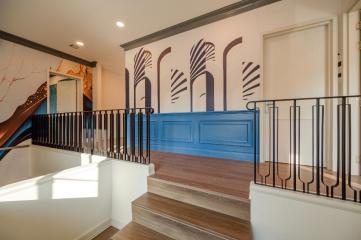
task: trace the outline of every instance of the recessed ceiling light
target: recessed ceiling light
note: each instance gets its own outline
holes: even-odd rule
[[[81,46],[79,47],[84,46],[84,43],[80,41],[76,41],[76,45]]]
[[[125,24],[121,21],[117,21],[116,23],[117,27],[121,28],[125,27]]]

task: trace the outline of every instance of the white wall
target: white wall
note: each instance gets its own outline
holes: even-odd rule
[[[13,184],[0,189],[0,239],[32,239],[57,240],[76,239],[89,234],[100,225],[108,225],[110,222],[111,208],[111,186],[112,182],[111,173],[111,161],[105,161],[105,162],[67,170],[61,172],[40,177]]]
[[[82,153],[51,148],[35,145],[31,145],[30,151],[31,167],[31,176],[34,177],[51,173],[56,172],[75,167],[80,166],[84,166],[93,163],[97,163],[105,159],[105,157],[103,157]]]
[[[147,192],[147,176],[154,174],[154,165],[133,164],[128,162],[122,161],[112,161],[112,176],[113,180],[112,189],[112,225],[120,229],[124,227],[128,223],[132,220],[132,213],[131,202],[146,192]]]
[[[87,164],[55,173],[34,178],[8,185],[0,188],[0,239],[23,240],[21,239],[54,240],[90,239],[112,224],[120,228],[131,221],[131,202],[147,191],[147,177],[155,172],[153,165],[144,165],[128,162],[97,157],[91,157],[76,153],[42,147],[37,147],[31,151],[34,158],[40,155],[46,157],[34,162],[38,173],[56,169],[45,163],[46,158],[53,163],[68,160],[68,161],[56,166],[61,167],[69,166],[73,164]]]
[[[11,183],[24,180],[32,177],[31,170],[30,147],[25,148],[13,149],[0,161],[0,187]],[[27,145],[31,143],[30,140],[27,140],[18,145]]]
[[[361,239],[361,208],[360,204],[306,194],[257,185],[251,184],[250,192],[251,202],[251,218],[254,240],[321,240],[325,239],[330,240],[338,240],[342,239],[353,240],[357,240]]]

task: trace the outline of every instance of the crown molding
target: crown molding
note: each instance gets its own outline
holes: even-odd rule
[[[0,39],[2,39],[21,45],[40,51],[46,53],[65,59],[85,65],[89,67],[95,67],[97,63],[96,61],[88,61],[80,58],[60,51],[46,46],[15,35],[4,31],[0,30]]]
[[[126,43],[120,45],[124,50],[128,50],[136,48],[168,37],[196,28],[227,18],[237,15],[241,13],[249,11],[282,0],[243,0],[224,7],[180,23],[164,29],[145,36]]]

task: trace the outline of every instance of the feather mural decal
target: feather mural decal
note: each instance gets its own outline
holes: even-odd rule
[[[215,47],[213,43],[207,42],[206,42],[202,39],[197,42],[198,43],[193,46],[190,53],[190,76],[191,82],[195,80],[198,77],[203,74],[205,74],[206,68],[206,61],[215,61]]]
[[[136,86],[140,81],[141,81],[144,79],[145,75],[145,69],[148,67],[152,67],[152,54],[148,51],[143,48],[141,48],[134,58],[134,81]]]
[[[190,52],[190,90],[191,102],[190,100],[191,108],[191,112],[193,112],[193,85],[197,78],[205,73],[206,79],[206,94],[205,92],[206,100],[206,111],[214,111],[214,78],[212,74],[206,70],[206,65],[207,61],[215,61],[215,46],[213,43],[204,41],[204,39],[201,39],[193,46]]]
[[[151,107],[151,82],[149,78],[147,77],[145,72],[146,68],[150,67],[151,69],[152,65],[152,55],[150,51],[145,50],[142,47],[134,57],[134,107],[136,107],[136,89],[139,83],[143,81],[144,81],[144,89],[145,87],[144,93],[146,95],[139,98],[142,100],[144,96],[145,103],[145,107]]]
[[[249,97],[255,94],[257,88],[260,87],[260,65],[256,64],[252,62],[242,62],[242,76],[243,74],[242,83],[242,89],[243,100],[248,100],[248,96]]]
[[[173,70],[172,68],[171,73],[171,100],[172,104],[176,103],[176,102],[183,94],[187,89],[187,79],[184,74],[184,73],[180,71],[177,69]]]

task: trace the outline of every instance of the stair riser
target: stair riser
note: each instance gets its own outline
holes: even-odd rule
[[[158,214],[143,208],[133,205],[132,212],[133,210],[133,221],[155,231],[165,235],[176,240],[223,240],[227,238],[225,238],[213,235],[213,234],[181,222],[166,216]]]
[[[207,209],[245,220],[250,221],[250,203],[226,197],[219,194],[215,194],[198,190],[198,189],[186,186],[169,183],[165,181],[161,181],[156,179],[148,178],[148,192],[149,192],[168,198],[190,204]]]

